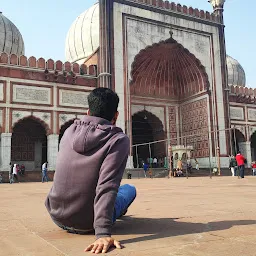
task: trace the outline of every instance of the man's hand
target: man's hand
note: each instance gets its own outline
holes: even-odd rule
[[[121,243],[116,240],[115,240],[111,237],[103,237],[98,239],[95,242],[88,246],[85,250],[85,252],[90,251],[92,253],[98,254],[101,253],[106,253],[109,249],[110,247],[114,246],[119,249],[122,249]]]

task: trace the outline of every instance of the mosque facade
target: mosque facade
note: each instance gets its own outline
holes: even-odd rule
[[[14,24],[1,13],[0,18],[0,88],[1,170],[9,170],[9,162],[23,163],[28,170],[39,170],[42,163],[48,161],[50,170],[54,170],[59,142],[65,130],[74,120],[85,114],[88,107],[86,96],[96,87],[108,87],[117,92],[120,98],[118,125],[124,130],[131,140],[131,154],[126,166],[131,168],[136,165],[135,154],[142,159],[149,158],[149,152],[144,146],[134,147],[149,142],[161,141],[151,145],[150,154],[158,158],[166,156],[168,146],[184,145],[193,147],[193,158],[197,159],[201,167],[209,167],[209,160],[218,158],[222,167],[227,167],[230,155],[239,150],[245,155],[249,163],[256,158],[256,90],[246,87],[245,73],[239,62],[226,54],[225,35],[223,14],[225,0],[209,0],[213,7],[213,13],[162,0],[101,0],[76,18],[68,31],[65,48],[66,58],[65,62],[26,57],[22,36]]]

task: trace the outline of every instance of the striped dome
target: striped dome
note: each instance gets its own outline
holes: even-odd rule
[[[99,46],[99,4],[97,3],[90,8],[84,12],[79,16],[76,19],[73,23],[67,35],[65,48],[65,52],[66,60],[72,62],[76,62],[80,64],[84,63],[85,59],[91,55]]]
[[[0,52],[4,52],[8,54],[15,54],[19,56],[24,54],[25,52],[23,39],[21,34],[16,26],[7,18],[0,11]]]

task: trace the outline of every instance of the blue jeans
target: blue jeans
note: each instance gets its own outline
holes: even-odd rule
[[[116,220],[126,213],[127,210],[136,197],[136,188],[132,185],[125,184],[125,185],[120,186],[118,192],[115,203],[114,209],[113,220],[112,218],[114,224]],[[84,235],[82,234],[86,234],[89,232],[94,231],[92,230],[84,230],[76,229],[71,227],[67,227],[61,224],[54,221],[56,225],[70,233],[79,234]]]
[[[42,171],[42,182],[46,181],[47,183],[48,181],[47,171]]]
[[[243,165],[239,166],[240,176],[242,178],[244,178],[244,175],[245,167],[246,166]]]
[[[125,213],[129,207],[136,197],[136,189],[134,186],[127,184],[120,186],[118,192],[115,203],[114,210],[113,219],[113,223]]]

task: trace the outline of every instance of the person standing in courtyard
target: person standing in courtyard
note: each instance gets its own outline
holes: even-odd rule
[[[158,167],[158,161],[156,157],[154,157],[153,160],[153,167],[156,168]]]
[[[42,183],[44,183],[44,181],[48,182],[48,173],[47,175],[48,169],[48,162],[45,162],[42,166]]]
[[[195,162],[196,166],[195,167],[196,171],[199,171],[199,164],[197,159],[195,159]]]
[[[256,161],[252,162],[251,167],[252,165],[252,176],[256,176],[256,162],[254,162]]]
[[[89,109],[86,115],[80,120],[76,120],[65,132],[61,140],[57,160],[53,186],[48,195],[45,204],[48,211],[53,221],[61,228],[71,233],[84,234],[95,231],[96,241],[88,246],[85,250],[94,253],[106,253],[109,249],[109,247],[114,246],[121,249],[121,244],[111,236],[112,227],[116,220],[126,213],[127,209],[136,197],[136,191],[135,187],[127,184],[120,186],[121,181],[130,149],[130,142],[128,137],[123,133],[122,129],[116,126],[116,122],[119,114],[117,110],[119,102],[119,96],[108,88],[96,88],[88,95],[88,101]]]
[[[237,156],[236,154],[236,159],[239,171],[240,177],[243,178],[244,178],[245,164],[246,160],[244,156],[238,151]]]
[[[232,155],[230,159],[229,167],[231,171],[232,176],[236,176],[237,162],[234,156]]]
[[[12,171],[13,177],[13,182],[15,178],[15,182],[19,182],[18,177],[18,171],[17,164],[14,164],[13,169],[12,167],[13,173]]]

